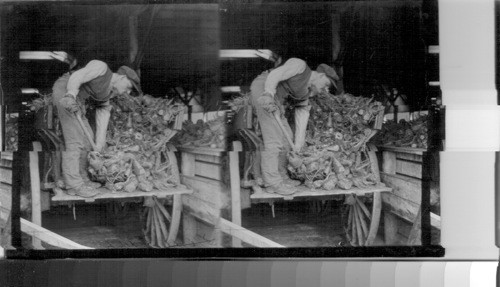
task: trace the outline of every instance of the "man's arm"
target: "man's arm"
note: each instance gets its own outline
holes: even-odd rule
[[[76,98],[82,84],[90,81],[100,76],[104,75],[107,70],[108,66],[104,62],[97,60],[92,60],[84,67],[72,73],[68,81],[67,86],[67,95],[70,95]]]
[[[307,67],[306,62],[300,59],[296,58],[292,58],[287,60],[283,65],[271,71],[268,76],[265,83],[264,88],[264,93],[267,93],[273,96],[275,95],[278,84],[282,81],[289,79],[294,76],[303,72],[304,72]]]

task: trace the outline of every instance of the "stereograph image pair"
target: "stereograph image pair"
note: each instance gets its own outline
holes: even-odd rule
[[[160,4],[86,5],[42,3],[1,5],[2,151],[1,155],[0,224],[3,250],[197,249],[204,248],[242,249],[253,248],[284,250],[300,247],[350,251],[357,247],[386,248],[440,246],[439,152],[444,146],[444,125],[439,82],[439,57],[437,1],[364,1],[360,2],[250,3],[234,4]]]

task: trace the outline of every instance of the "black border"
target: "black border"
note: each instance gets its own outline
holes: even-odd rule
[[[6,255],[7,259],[32,259],[43,260],[47,259],[80,258],[159,258],[188,259],[202,260],[223,259],[242,259],[261,258],[278,259],[309,258],[341,258],[350,259],[354,258],[375,257],[369,259],[382,258],[387,258],[443,257],[445,253],[445,249],[440,246],[420,246],[416,247],[406,246],[386,246],[382,247],[349,247],[327,248],[211,248],[191,248],[153,249],[106,249],[84,250],[30,250],[26,249],[10,250],[6,250]]]

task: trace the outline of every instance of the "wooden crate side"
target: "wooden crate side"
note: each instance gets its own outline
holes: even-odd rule
[[[193,190],[193,192],[190,196],[199,198],[214,205],[216,208],[221,209],[225,208],[229,206],[229,192],[226,186],[222,182],[215,180],[204,178],[188,176],[181,175],[181,182]]]
[[[402,160],[418,162],[422,163],[423,157],[422,155],[418,154],[405,153],[401,152],[396,152],[396,158],[398,159],[402,159]]]
[[[386,210],[384,213],[384,236],[385,244],[393,246],[396,245],[404,245],[407,241],[408,236],[406,236],[400,231],[400,227],[404,224],[404,225],[408,225],[408,223],[392,213]]]
[[[395,174],[380,173],[381,181],[393,189],[392,194],[402,199],[419,205],[421,203],[422,189],[422,185],[421,180],[401,175]],[[388,196],[383,196],[383,201],[384,200]]]
[[[210,224],[215,225],[219,222],[220,216],[221,211],[216,206],[209,202],[207,202],[199,198],[193,196],[187,195],[182,196],[183,207],[183,211],[189,213],[193,216]]]
[[[221,164],[218,164],[206,162],[196,161],[195,164],[195,175],[204,177],[217,180],[222,180],[223,176],[222,178],[223,169]]]
[[[196,221],[197,229],[196,233],[198,238],[202,238],[205,245],[207,245],[211,247],[222,247],[222,234],[221,230],[214,225],[195,219]]]
[[[221,218],[219,227],[223,232],[236,238],[246,243],[256,247],[285,247],[269,239],[247,229],[241,226]]]
[[[0,167],[11,168],[12,168],[12,160],[4,159],[2,159],[4,158],[0,159]]]
[[[415,218],[418,212],[420,205],[409,201],[397,195],[393,194],[382,194],[383,207],[386,212],[391,212],[400,217],[406,220],[411,223]]]
[[[421,179],[422,177],[422,165],[421,163],[404,160],[397,159],[396,162],[396,173],[413,177]]]
[[[66,249],[94,249],[89,247],[79,244],[75,242],[48,230],[36,224],[21,218],[21,231],[39,240],[47,243],[54,246]]]
[[[211,155],[201,154],[195,154],[195,160],[199,162],[216,163],[220,164],[222,161],[220,156]]]
[[[12,170],[9,168],[0,167],[0,182],[5,183],[11,184],[12,182]]]

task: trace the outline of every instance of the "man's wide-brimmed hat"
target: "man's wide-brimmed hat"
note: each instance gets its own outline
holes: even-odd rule
[[[117,70],[117,74],[123,75],[127,77],[131,82],[132,84],[139,94],[143,94],[140,85],[140,79],[138,75],[134,70],[127,66],[122,66]]]
[[[317,68],[316,71],[320,73],[324,73],[330,80],[332,84],[335,88],[337,88],[336,81],[338,81],[340,79],[335,70],[335,69],[328,65],[323,63],[324,64],[320,64]]]

